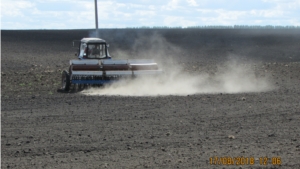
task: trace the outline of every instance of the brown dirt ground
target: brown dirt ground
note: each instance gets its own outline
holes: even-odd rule
[[[145,50],[147,46],[136,48],[132,44],[141,37],[151,38],[156,31],[169,43],[181,48],[177,61],[185,65],[185,71],[215,71],[211,68],[226,60],[225,56],[233,55],[259,64],[256,73],[268,72],[272,75],[272,79],[277,88],[272,91],[260,93],[218,94],[199,94],[183,96],[134,97],[126,96],[86,96],[76,92],[64,93],[56,92],[60,85],[60,72],[68,66],[69,59],[75,59],[70,41],[88,36],[91,30],[65,30],[1,31],[1,164],[2,168],[224,168],[300,168],[300,30],[138,30],[106,29],[101,31],[101,36],[109,42],[111,56],[120,49],[135,54]],[[220,157],[255,157],[255,165],[210,165],[210,157]],[[272,165],[271,157],[280,157],[281,165]],[[260,165],[259,157],[269,157],[268,164]],[[194,66],[202,69],[193,70]],[[175,51],[165,51],[170,54]]]

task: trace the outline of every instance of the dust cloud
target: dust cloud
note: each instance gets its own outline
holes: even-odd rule
[[[263,92],[272,90],[274,87],[269,81],[267,77],[259,76],[252,70],[250,65],[239,64],[234,61],[230,61],[225,65],[219,66],[217,71],[212,75],[208,73],[190,73],[182,71],[183,69],[177,67],[175,71],[168,70],[162,75],[155,77],[143,77],[130,80],[122,80],[116,83],[99,88],[93,88],[83,91],[83,94],[90,95],[109,95],[132,96],[152,96],[175,95],[209,94],[226,93],[235,93],[258,92]]]
[[[226,62],[218,65],[215,70],[209,70],[210,66],[204,66],[204,72],[197,70],[190,71],[176,62],[182,53],[186,53],[180,49],[180,48],[169,43],[161,36],[157,34],[154,34],[149,37],[141,37],[136,40],[130,52],[126,51],[116,51],[118,59],[132,59],[133,54],[142,58],[154,59],[160,65],[159,67],[163,69],[164,73],[161,75],[153,77],[146,76],[128,80],[121,80],[118,82],[99,88],[92,88],[82,91],[83,94],[88,95],[107,95],[130,96],[152,96],[175,95],[212,94],[223,93],[232,93],[265,92],[274,89],[274,87],[270,79],[264,72],[260,72],[254,69],[253,64],[241,62],[237,59],[230,59]],[[194,63],[187,63],[188,67],[192,67]]]

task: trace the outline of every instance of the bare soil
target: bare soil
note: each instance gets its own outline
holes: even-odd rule
[[[161,30],[103,29],[100,36],[109,42],[111,55],[116,58],[124,58],[117,51],[121,50],[135,58],[139,58],[138,54],[148,49],[153,44],[135,43],[140,39],[148,39],[157,42],[152,37],[158,34],[170,47],[163,51],[167,57],[175,60],[184,67],[184,71],[195,73],[205,71],[213,74],[217,65],[223,63],[229,57],[233,56],[256,65],[256,73],[260,75],[268,73],[276,87],[273,91],[232,94],[228,93],[198,94],[182,96],[173,95],[152,97],[146,96],[88,96],[78,92],[58,93],[62,69],[68,68],[69,60],[75,58],[71,41],[89,36],[93,30],[27,30],[17,31],[1,30],[1,168],[194,168],[300,168],[300,30],[213,30],[187,29]],[[242,157],[255,159],[255,165],[246,164],[236,165],[211,164],[210,157]],[[272,157],[280,158],[280,165],[272,164]],[[261,164],[260,157],[268,157],[267,164]],[[174,50],[174,46],[180,50]]]

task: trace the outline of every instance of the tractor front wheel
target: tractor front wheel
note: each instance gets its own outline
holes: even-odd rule
[[[69,74],[65,69],[62,73],[62,90],[67,91],[69,91],[70,87],[70,75]]]

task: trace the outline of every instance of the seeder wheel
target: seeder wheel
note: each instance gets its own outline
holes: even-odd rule
[[[69,74],[65,69],[62,73],[62,90],[67,91],[69,91],[70,87],[70,75]]]

